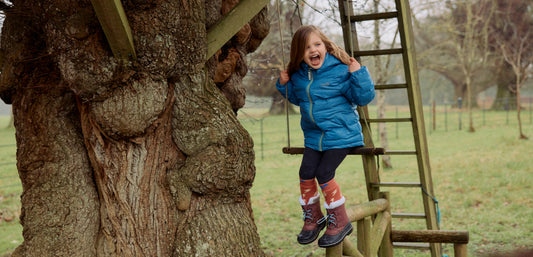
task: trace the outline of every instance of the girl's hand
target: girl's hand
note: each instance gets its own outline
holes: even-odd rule
[[[290,79],[290,78],[289,74],[287,70],[285,70],[280,73],[279,82],[281,85],[285,85]]]
[[[351,57],[350,59],[349,70],[350,73],[358,70],[362,67],[361,66],[355,59],[356,58]]]

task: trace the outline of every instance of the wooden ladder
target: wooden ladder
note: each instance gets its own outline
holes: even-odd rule
[[[391,202],[392,218],[413,219],[424,219],[428,230],[439,230],[436,201],[434,194],[429,159],[428,149],[423,117],[423,109],[418,78],[414,44],[411,22],[411,13],[408,0],[395,0],[396,6],[396,11],[389,12],[355,15],[353,11],[353,1],[347,0],[339,0],[340,15],[346,51],[357,58],[364,56],[401,55],[403,63],[405,83],[376,85],[375,90],[405,89],[407,93],[411,118],[368,119],[368,107],[359,107],[358,110],[366,120],[360,122],[376,123],[387,122],[406,122],[411,123],[415,150],[391,151],[387,150],[385,154],[390,155],[416,155],[419,179],[415,182],[388,182],[380,181],[379,171],[376,162],[377,154],[362,154],[369,201],[377,200],[382,187],[390,187],[411,188],[415,187],[420,188],[424,209],[424,213],[394,213],[394,204]],[[360,51],[356,30],[356,22],[382,20],[384,19],[397,19],[399,35],[401,42],[401,48]],[[413,243],[393,242],[393,247],[419,249],[430,249],[431,257],[441,257],[441,243]],[[369,127],[362,124],[366,148],[374,148]]]

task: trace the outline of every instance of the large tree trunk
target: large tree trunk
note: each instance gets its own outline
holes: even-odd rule
[[[507,110],[514,109],[516,105],[516,93],[513,93],[509,88],[514,85],[516,81],[516,78],[512,69],[509,64],[503,63],[505,64],[500,65],[500,69],[498,69],[497,80],[496,78],[497,86],[497,90],[495,99],[492,105],[491,109],[496,110]]]
[[[13,0],[13,9],[6,14],[0,48],[4,57],[0,83],[0,95],[4,101],[13,104],[18,149],[17,156],[19,173],[23,186],[21,222],[23,226],[24,241],[12,256],[263,256],[253,218],[249,191],[255,175],[253,144],[251,138],[235,117],[234,111],[244,104],[244,95],[239,84],[247,69],[243,56],[256,48],[267,33],[264,11],[249,24],[247,37],[232,39],[221,52],[235,49],[233,69],[227,77],[216,85],[213,80],[227,55],[218,55],[206,64],[206,29],[222,16],[224,9],[238,1],[213,0],[173,1],[122,1],[133,33],[138,59],[129,66],[122,66],[113,56],[89,1],[53,0],[37,3],[27,0]]]
[[[512,92],[509,88],[508,82],[505,83],[497,85],[497,89],[496,96],[491,108],[493,110],[511,110],[515,109],[517,103],[516,100],[516,94]]]

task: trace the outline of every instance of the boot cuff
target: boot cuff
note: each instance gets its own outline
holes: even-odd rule
[[[320,199],[320,195],[317,191],[317,194],[309,199],[308,203],[305,203],[305,202],[301,196],[299,197],[299,201],[302,206],[310,204],[313,204],[319,201]]]
[[[342,198],[329,204],[329,206],[325,201],[324,206],[327,209],[334,209],[344,204],[345,202],[345,198],[343,195]]]

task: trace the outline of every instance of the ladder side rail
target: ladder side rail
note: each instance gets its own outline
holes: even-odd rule
[[[372,184],[376,183],[380,183],[379,171],[377,167],[375,155],[362,155],[363,166],[365,175],[366,185],[368,196],[369,201],[371,201],[379,198],[379,188],[373,187]],[[362,131],[364,139],[365,146],[370,147],[375,147],[371,137],[370,124],[366,123],[369,125],[362,124]],[[362,113],[365,117],[369,117],[367,105],[363,107],[358,107],[357,109],[360,114]]]
[[[353,10],[352,6],[348,2],[350,1],[344,0],[338,0],[339,9],[341,25],[342,29],[345,48],[346,52],[351,56],[353,56],[355,49],[352,49],[352,45],[354,48],[358,48],[358,40],[355,26],[351,21],[350,23],[349,17],[353,14]]]

